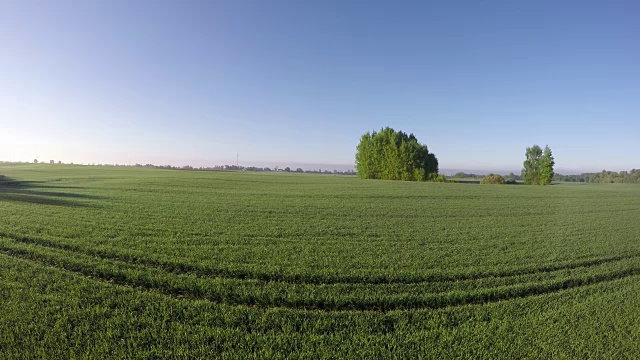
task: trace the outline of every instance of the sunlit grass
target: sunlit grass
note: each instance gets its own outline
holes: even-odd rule
[[[95,357],[167,356],[175,353],[187,356],[269,357],[275,353],[314,357],[443,356],[522,357],[635,355],[640,349],[638,293],[640,289],[640,185],[487,186],[472,184],[414,183],[360,180],[354,177],[267,173],[168,171],[147,169],[36,165],[0,166],[6,178],[0,184],[0,302],[5,310],[0,318],[0,355],[11,357],[39,357],[43,353],[64,356],[90,354]]]

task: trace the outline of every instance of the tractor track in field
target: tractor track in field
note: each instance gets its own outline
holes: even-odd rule
[[[210,277],[241,280],[252,280],[270,282],[279,282],[293,284],[314,284],[318,285],[347,284],[377,285],[437,283],[502,278],[549,273],[557,271],[581,268],[587,268],[628,259],[639,258],[640,254],[636,253],[619,255],[565,263],[553,264],[528,268],[513,269],[472,273],[444,274],[430,274],[426,276],[402,278],[377,277],[369,278],[342,276],[336,277],[319,275],[315,276],[288,274],[257,273],[252,271],[205,268],[190,264],[163,262],[132,256],[110,253],[106,251],[83,249],[79,247],[48,240],[14,235],[0,232],[0,236],[20,243],[29,244],[95,257],[106,260],[110,260],[157,269],[176,274],[189,274],[201,277]]]
[[[489,289],[485,291],[458,293],[453,296],[436,296],[420,298],[408,298],[403,301],[368,301],[334,304],[322,300],[318,302],[301,300],[297,301],[282,301],[254,296],[227,296],[230,294],[222,294],[194,292],[186,288],[179,288],[167,283],[162,286],[157,286],[139,279],[131,279],[124,275],[96,269],[91,265],[61,261],[60,259],[49,258],[31,251],[0,246],[0,253],[8,256],[37,264],[60,271],[71,273],[86,279],[158,293],[180,299],[203,300],[227,305],[263,308],[284,308],[292,310],[319,311],[327,312],[350,311],[367,311],[384,312],[401,310],[437,309],[473,305],[480,305],[533,296],[554,293],[560,291],[603,283],[640,275],[640,267],[636,267],[594,275],[584,278],[572,278],[541,284],[524,284],[498,289]]]

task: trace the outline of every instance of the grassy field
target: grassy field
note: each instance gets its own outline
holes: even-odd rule
[[[640,185],[561,184],[547,187],[369,181],[353,177],[295,174],[208,172],[46,165],[1,166],[0,172],[7,177],[0,184],[0,358],[242,358],[640,358]]]

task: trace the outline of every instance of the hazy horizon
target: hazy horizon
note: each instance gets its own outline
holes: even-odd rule
[[[342,171],[355,170],[355,164],[312,163],[279,161],[267,162],[238,161],[238,165],[242,167],[268,167],[273,170],[277,168],[282,169],[289,167],[293,170],[299,167],[306,171],[309,170],[327,170],[331,171],[336,170]],[[172,165],[170,166],[180,167],[188,165],[197,168],[201,167],[205,168],[223,165],[236,165],[236,161],[222,161],[216,162],[212,161],[192,162],[147,162],[143,161],[131,162],[81,162],[65,161],[61,159],[37,159],[39,162],[47,164],[51,160],[56,162],[61,161],[65,164],[88,165],[117,165],[128,166],[152,164],[157,166]],[[472,173],[479,175],[485,175],[491,173],[496,173],[505,175],[512,172],[519,175],[522,169],[517,167],[468,167],[466,168],[440,168],[440,173],[449,176],[459,172]],[[556,167],[555,173],[563,175],[578,175],[584,173],[597,173],[603,170],[616,172],[629,171],[636,168],[631,168],[575,169],[564,167]],[[33,160],[19,160],[13,159],[14,162],[31,163]],[[0,159],[0,164],[11,160]]]
[[[0,160],[38,160],[83,163],[143,163],[202,166],[235,164],[238,152],[241,165],[288,166],[295,164],[353,166],[356,145],[363,133],[387,126],[413,134],[438,157],[441,169],[494,170],[514,171],[521,168],[526,147],[535,144],[552,147],[558,172],[567,169],[575,173],[640,168],[640,120],[640,47],[636,46],[640,30],[640,3],[616,1],[598,3],[541,1],[533,3],[491,2],[420,2],[394,3],[262,1],[177,2],[117,1],[105,2],[29,1],[3,2],[0,59]]]

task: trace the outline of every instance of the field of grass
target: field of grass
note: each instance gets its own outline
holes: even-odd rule
[[[48,165],[3,165],[0,170],[6,177],[0,184],[0,358],[212,358],[553,358],[640,358],[640,185],[562,184],[546,187],[377,181],[341,176],[272,173],[206,172]]]

